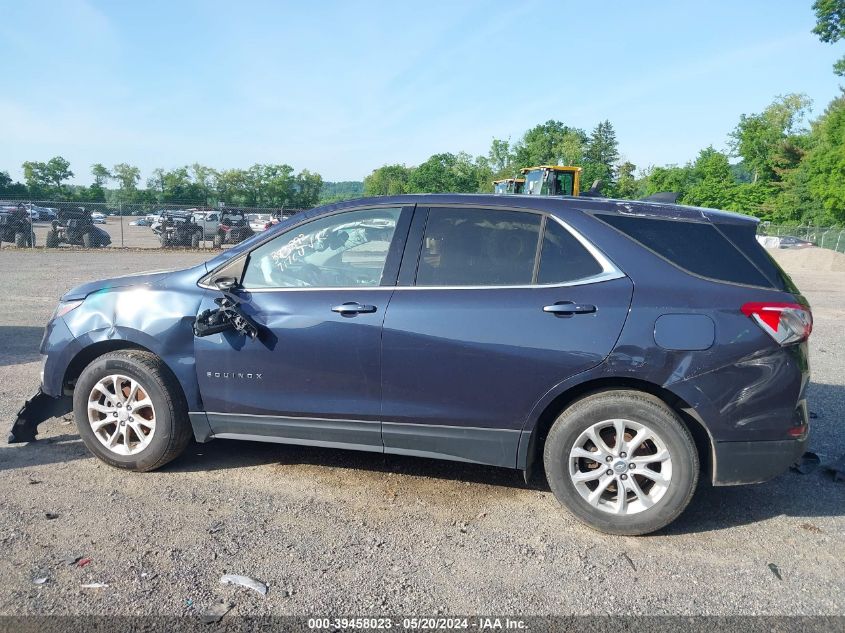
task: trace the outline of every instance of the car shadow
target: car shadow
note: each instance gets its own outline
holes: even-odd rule
[[[8,447],[4,446],[0,460],[0,472],[5,471],[28,468],[37,466],[64,463],[80,459],[91,458],[90,454],[77,434],[63,434],[38,439],[37,441]]]
[[[44,327],[20,326],[7,326],[0,326],[0,366],[6,366],[32,362],[40,360],[39,346],[44,332]]]

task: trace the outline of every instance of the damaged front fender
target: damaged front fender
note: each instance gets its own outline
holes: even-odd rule
[[[72,401],[70,397],[66,396],[55,398],[46,394],[39,388],[36,394],[27,400],[19,411],[11,429],[8,439],[8,444],[30,442],[36,439],[38,425],[50,418],[64,415],[72,411]]]

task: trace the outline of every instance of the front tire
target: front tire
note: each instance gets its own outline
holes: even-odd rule
[[[180,385],[168,367],[154,353],[138,350],[124,350],[103,355],[87,366],[78,379],[74,391],[74,415],[81,438],[89,450],[102,461],[114,467],[144,472],[157,469],[179,456],[191,439],[191,428],[187,413],[187,405]]]
[[[610,390],[591,395],[575,402],[561,414],[550,429],[544,448],[544,463],[548,482],[556,498],[579,520],[594,529],[614,535],[642,535],[656,531],[674,521],[684,510],[692,498],[699,477],[699,462],[697,450],[689,431],[677,415],[661,400],[647,393],[625,390]]]

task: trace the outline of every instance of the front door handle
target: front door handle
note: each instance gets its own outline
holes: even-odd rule
[[[356,302],[347,302],[332,308],[331,310],[344,316],[352,316],[363,313],[373,313],[377,310],[376,306],[370,305],[360,304]]]
[[[595,305],[585,304],[577,304],[570,301],[561,301],[551,305],[544,306],[542,311],[561,317],[567,317],[576,314],[586,314],[595,313],[597,309]]]

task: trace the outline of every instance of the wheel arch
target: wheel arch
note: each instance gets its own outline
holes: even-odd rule
[[[550,428],[559,415],[574,402],[589,395],[604,391],[621,389],[641,391],[655,396],[668,406],[679,416],[690,432],[695,443],[701,466],[702,474],[712,481],[714,452],[714,441],[706,426],[692,406],[676,394],[662,386],[640,379],[624,377],[601,377],[585,381],[561,392],[548,403],[535,418],[533,428],[525,430],[522,435],[516,467],[522,470],[527,485],[542,466],[542,455],[546,437]]]

